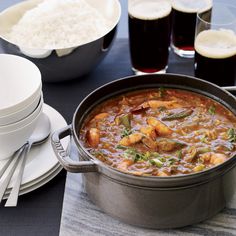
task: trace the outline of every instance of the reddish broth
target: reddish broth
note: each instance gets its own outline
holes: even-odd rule
[[[80,138],[84,145],[89,151],[93,155],[98,159],[118,170],[135,175],[150,176],[168,176],[193,173],[205,170],[222,163],[236,154],[236,118],[233,113],[217,102],[207,97],[191,92],[182,90],[158,88],[158,89],[142,90],[121,95],[110,99],[98,105],[90,114],[85,121],[80,133]]]

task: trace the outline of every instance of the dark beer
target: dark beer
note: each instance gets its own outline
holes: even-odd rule
[[[194,44],[195,30],[197,14],[199,12],[204,12],[206,20],[210,22],[211,16],[211,10],[212,4],[211,0],[173,0],[173,11],[172,16],[173,14],[172,37],[172,46],[175,52],[181,56],[188,57],[193,57],[194,53]]]
[[[202,32],[196,37],[195,46],[195,76],[206,80],[216,84],[220,86],[230,86],[235,84],[236,72],[236,36],[233,32],[225,31],[208,30]]]
[[[130,50],[132,66],[134,71],[138,72],[149,73],[153,73],[163,71],[166,69],[168,62],[169,49],[170,43],[171,21],[171,4],[167,1],[163,1],[147,0],[143,5],[139,4],[140,6],[135,7],[131,10],[129,10],[129,32]],[[158,8],[154,8],[157,3]]]

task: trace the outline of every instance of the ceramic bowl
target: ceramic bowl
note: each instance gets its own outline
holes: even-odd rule
[[[111,47],[115,37],[118,23],[120,19],[121,11],[119,0],[87,0],[88,4],[95,8],[104,16],[108,19],[111,24],[108,30],[104,35],[89,42],[70,48],[49,48],[45,49],[39,48],[27,48],[23,45],[19,45],[9,39],[7,35],[13,26],[17,23],[24,13],[43,1],[44,0],[28,0],[12,6],[0,13],[0,43],[5,53],[8,53],[22,56],[32,61],[37,65],[41,72],[43,81],[50,82],[56,82],[69,80],[84,76],[93,70],[102,60],[107,54]]]
[[[25,117],[33,111],[37,107],[38,103],[41,93],[42,84],[41,79],[41,74],[38,68],[30,61],[22,57],[17,56],[13,55],[4,54],[0,54],[0,63],[1,67],[0,74],[0,125],[5,125],[10,123],[15,122]]]
[[[15,112],[5,116],[1,116],[0,119],[0,129],[2,125],[3,126],[9,125],[17,122],[20,121],[28,116],[35,110],[39,103],[42,95],[42,92],[39,91],[38,95],[36,97],[30,104],[19,110]]]
[[[7,125],[1,126],[0,127],[0,134],[3,133],[11,132],[11,131],[22,127],[26,125],[32,121],[37,115],[41,108],[43,104],[43,97],[41,96],[39,101],[34,111],[32,112],[26,117],[18,121]]]
[[[20,121],[17,122],[9,125],[4,126],[0,126],[0,160],[8,158],[25,143],[26,143],[33,131],[42,112],[43,104],[43,98],[41,97],[40,101],[36,109],[28,116]]]

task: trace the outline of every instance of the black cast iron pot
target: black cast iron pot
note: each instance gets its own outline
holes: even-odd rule
[[[64,168],[70,172],[74,172],[83,173],[83,179],[87,193],[91,200],[105,212],[127,223],[144,227],[153,228],[171,228],[180,227],[196,223],[211,217],[224,208],[226,203],[232,196],[235,188],[232,183],[234,167],[236,163],[236,158],[235,156],[220,165],[205,171],[193,174],[179,176],[161,177],[156,177],[136,176],[118,171],[100,161],[90,154],[82,145],[79,138],[79,132],[84,120],[90,111],[99,103],[115,95],[129,91],[148,88],[156,88],[160,87],[184,89],[198,93],[209,97],[219,102],[229,109],[236,115],[236,100],[234,96],[215,85],[205,81],[188,76],[169,74],[160,74],[158,75],[151,75],[133,76],[114,81],[103,86],[97,89],[86,97],[79,105],[74,115],[72,124],[54,133],[52,137],[52,144],[58,159]],[[75,141],[78,151],[79,161],[73,161],[63,148],[59,140],[66,136],[71,136]]]

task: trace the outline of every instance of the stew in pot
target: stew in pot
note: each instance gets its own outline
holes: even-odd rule
[[[124,172],[136,175],[149,176],[167,176],[193,173],[205,170],[222,163],[236,154],[236,118],[234,114],[219,103],[209,98],[199,94],[183,90],[159,88],[159,89],[142,90],[121,95],[110,99],[98,105],[90,114],[85,121],[80,133],[80,138],[84,145],[90,153],[100,160],[114,168]]]

